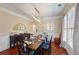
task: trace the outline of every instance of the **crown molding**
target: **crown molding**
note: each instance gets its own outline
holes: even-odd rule
[[[32,21],[34,20],[29,20],[31,19],[24,16],[12,11],[7,9],[8,8],[0,7],[0,10],[8,13],[15,16],[20,17],[28,21]]]
[[[42,18],[44,20],[53,20],[65,17],[63,16],[56,16],[52,17],[48,17]]]

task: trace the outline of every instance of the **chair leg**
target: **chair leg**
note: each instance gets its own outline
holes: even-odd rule
[[[20,48],[18,46],[18,51],[19,55],[21,55]]]
[[[50,55],[50,49],[48,52],[48,55]]]
[[[50,46],[48,53],[50,56],[51,52],[51,48]]]

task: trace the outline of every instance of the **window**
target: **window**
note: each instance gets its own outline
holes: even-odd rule
[[[67,15],[65,15],[63,23],[63,30],[62,35],[63,33],[62,37],[63,35],[63,41],[65,41],[72,49],[73,47],[73,36],[74,28],[75,16],[75,10],[76,8],[74,6],[73,9],[72,7],[70,11],[69,9],[69,13],[68,11]]]
[[[52,31],[53,29],[53,24],[51,23],[47,23],[47,29],[48,31]]]
[[[26,28],[25,24],[19,23],[15,25],[14,26],[12,30],[11,34],[15,34],[27,32],[26,29]]]
[[[64,17],[63,26],[63,33],[62,31],[63,37],[63,41],[67,42],[67,16]]]

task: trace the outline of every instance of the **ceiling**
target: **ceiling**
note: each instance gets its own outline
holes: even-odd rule
[[[35,19],[32,17],[41,18],[45,18],[52,17],[61,16],[61,14],[64,9],[66,5],[67,4],[61,3],[61,6],[57,6],[60,4],[58,3],[2,3],[4,4],[0,4],[0,7],[4,8],[8,10],[18,14],[24,17],[26,17],[30,19]]]

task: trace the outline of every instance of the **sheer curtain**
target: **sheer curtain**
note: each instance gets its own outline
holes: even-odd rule
[[[62,38],[63,42],[67,43],[62,45],[64,46],[62,47],[65,47],[69,50],[73,51],[73,36],[74,28],[75,16],[75,12],[76,8],[74,7],[72,7],[64,17],[63,25],[62,29],[63,28],[62,32],[63,30],[62,34]],[[71,52],[70,54],[72,54]],[[68,49],[68,47],[69,47],[69,48]]]

